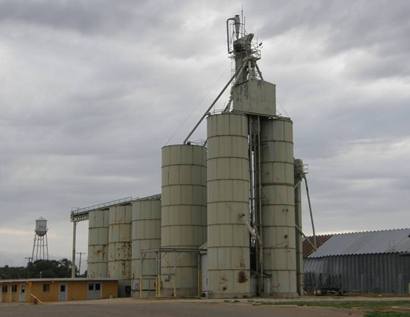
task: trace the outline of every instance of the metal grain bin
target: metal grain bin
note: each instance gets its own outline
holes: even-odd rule
[[[208,291],[210,297],[241,297],[250,295],[250,268],[249,233],[247,225],[249,221],[249,199],[250,193],[248,139],[248,121],[245,115],[228,113],[209,116],[207,120],[208,129],[207,186],[208,184],[207,205],[208,239],[207,243],[208,263]]]
[[[88,261],[87,276],[90,278],[107,278],[108,248],[108,209],[99,209],[89,212],[89,219],[88,252]]]
[[[131,220],[132,208],[130,204],[128,205],[110,207],[109,214],[109,235],[108,258],[108,276],[111,278],[115,278],[121,280],[129,280],[131,276],[130,266],[131,264]]]
[[[264,272],[270,277],[265,285],[265,296],[292,297],[297,295],[296,266],[295,217],[294,178],[293,137],[292,126],[292,121],[288,118],[262,119],[261,129],[262,157],[261,161],[262,199],[263,239],[263,262]]]
[[[134,292],[139,296],[140,285],[145,296],[155,291],[155,279],[152,278],[157,274],[157,263],[155,253],[145,253],[143,259],[141,257],[141,251],[151,250],[160,248],[161,240],[161,195],[155,195],[135,200],[132,205],[132,257],[131,270],[134,288]]]
[[[162,252],[161,268],[163,287],[163,296],[196,296],[198,292],[198,263],[199,257],[195,250],[206,241],[206,147],[194,145],[170,145],[162,148],[161,227],[161,247],[169,249],[176,248],[174,252]],[[182,252],[182,248],[187,251]]]

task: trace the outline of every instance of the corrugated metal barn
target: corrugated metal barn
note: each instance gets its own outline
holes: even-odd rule
[[[410,229],[398,229],[390,230],[341,234],[335,234],[306,259],[304,264],[305,282],[305,290],[309,292],[319,291],[324,292],[334,291],[344,293],[372,293],[395,294],[409,294],[410,280]]]

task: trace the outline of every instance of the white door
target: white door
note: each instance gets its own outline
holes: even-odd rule
[[[26,286],[23,284],[21,284],[19,290],[19,302],[25,302],[26,296]]]
[[[95,283],[89,283],[88,286],[88,299],[97,299],[101,298],[101,283],[97,283],[99,282]]]
[[[59,287],[59,301],[66,301],[67,299],[67,284],[60,284]]]

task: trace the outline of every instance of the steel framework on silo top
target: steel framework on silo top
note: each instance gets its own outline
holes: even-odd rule
[[[173,254],[184,253],[192,254],[196,255],[198,271],[197,269],[197,278],[198,280],[196,293],[199,298],[201,296],[202,288],[201,281],[202,283],[201,260],[201,256],[206,253],[206,249],[188,248],[168,248],[164,247],[160,248],[141,250],[140,266],[141,268],[139,279],[139,288],[131,291],[139,291],[139,297],[142,298],[145,292],[155,292],[155,297],[161,297],[162,282],[165,277],[173,276],[173,292],[172,297],[177,297],[177,289],[176,285],[177,283],[178,277],[176,273],[176,262],[173,268],[175,268],[173,273],[169,273],[163,274],[161,271],[161,265],[162,259],[164,254],[175,253]],[[154,253],[156,261],[156,274],[144,274],[143,267],[144,260],[147,254],[151,254]],[[151,281],[153,280],[155,281],[154,285],[154,289],[143,289],[144,281]]]

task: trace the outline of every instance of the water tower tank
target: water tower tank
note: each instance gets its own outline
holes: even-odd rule
[[[35,232],[38,236],[42,236],[46,235],[48,229],[47,228],[47,220],[41,217],[42,218],[37,219],[36,221]]]

